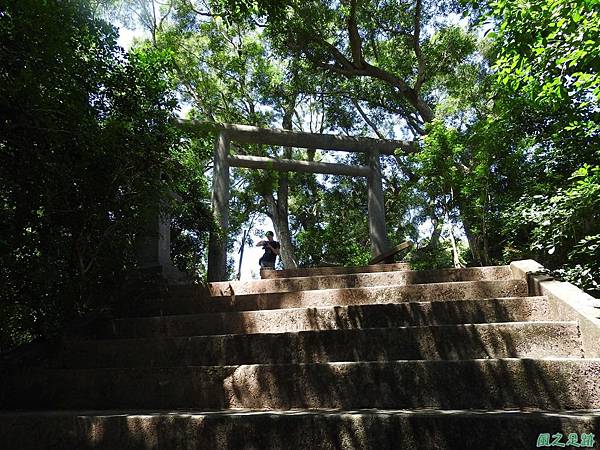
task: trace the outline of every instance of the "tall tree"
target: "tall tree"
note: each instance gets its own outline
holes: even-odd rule
[[[166,52],[142,49],[126,55],[116,45],[117,31],[105,22],[94,17],[92,10],[82,1],[24,1],[0,4],[0,58],[3,62],[0,75],[0,222],[2,229],[0,241],[0,278],[3,287],[0,300],[0,348],[46,333],[78,314],[104,306],[128,270],[134,266],[134,240],[145,211],[158,203],[165,191],[187,183],[179,175],[179,163],[172,153],[180,138],[170,124],[176,104],[169,80],[171,60]],[[199,224],[195,230],[201,235],[203,226]],[[164,182],[155,174],[164,173]]]
[[[459,2],[407,1],[392,0],[375,2],[360,0],[348,0],[340,2],[325,0],[301,1],[297,0],[245,2],[214,1],[223,16],[235,19],[246,18],[255,23],[263,19],[265,29],[273,44],[281,53],[308,60],[314,67],[331,75],[348,79],[365,80],[377,84],[394,103],[392,112],[397,113],[416,134],[424,134],[424,124],[433,120],[436,101],[435,91],[440,88],[435,78],[453,71],[473,53],[473,39],[459,27],[443,20],[447,15],[465,10]]]

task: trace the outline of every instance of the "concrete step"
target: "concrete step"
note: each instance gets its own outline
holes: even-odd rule
[[[529,294],[526,280],[499,280],[497,281],[481,281],[425,284],[319,290],[277,293],[240,295],[225,297],[212,297],[183,295],[179,298],[174,291],[170,299],[155,299],[153,307],[150,301],[146,302],[144,308],[147,312],[160,310],[164,314],[178,314],[223,312],[291,308],[297,308],[384,303],[447,301],[488,298],[513,297],[523,297]]]
[[[121,449],[142,450],[155,449],[186,450],[198,448],[215,449],[367,449],[458,449],[535,449],[541,433],[562,434],[561,442],[566,444],[569,434],[576,433],[580,442],[594,433],[593,446],[597,444],[600,434],[600,410],[550,412],[546,411],[497,410],[485,411],[428,409],[424,410],[303,410],[284,411],[239,410],[231,411],[158,411],[152,410],[40,412],[0,413],[0,447],[10,449],[17,443],[20,450],[58,449],[107,450]]]
[[[261,270],[261,279],[285,278],[302,277],[310,277],[326,275],[354,274],[359,273],[370,273],[385,272],[405,270],[410,270],[410,263],[394,263],[390,264],[377,264],[365,266],[347,266],[317,267],[275,270],[265,269]]]
[[[371,408],[390,409],[423,408],[462,409],[540,408],[551,410],[600,408],[600,359],[582,359],[487,359],[448,361],[341,362],[324,364],[258,365],[186,367],[139,369],[135,368],[83,369],[79,370],[27,368],[0,374],[4,382],[0,386],[0,406],[3,410],[144,408],[151,409],[190,408],[215,409],[242,408],[284,409],[297,408],[333,408],[350,409]]]
[[[204,366],[254,364],[320,363],[347,361],[378,361],[424,359],[444,359],[580,357],[581,347],[577,322],[512,322],[507,323],[339,330],[307,331],[293,333],[275,333],[169,338],[78,341],[65,342],[61,356],[54,361],[55,367],[72,368]]]
[[[507,280],[512,279],[512,273],[509,266],[490,266],[459,269],[446,269],[422,271],[401,271],[336,275],[243,281],[232,281],[209,283],[208,287],[210,296],[225,296],[285,292],[362,287],[384,286],[414,284],[438,283],[462,281]]]
[[[528,286],[525,280],[501,280],[495,281],[436,283],[417,285],[403,285],[380,287],[319,290],[296,292],[240,295],[225,297],[208,297],[198,288],[184,287],[172,287],[168,297],[140,299],[130,304],[124,303],[117,311],[120,317],[131,317],[192,314],[206,313],[274,309],[366,304],[371,303],[400,303],[410,301],[420,302],[429,301],[474,299],[481,298],[523,296],[528,295]]]
[[[319,330],[394,327],[417,325],[428,325],[545,320],[550,316],[546,297],[510,297],[467,300],[424,302],[383,303],[301,308],[270,309],[250,311],[130,318],[117,319],[106,323],[105,327],[97,332],[95,338],[125,338],[171,336],[193,336],[223,334],[256,333],[268,333]]]

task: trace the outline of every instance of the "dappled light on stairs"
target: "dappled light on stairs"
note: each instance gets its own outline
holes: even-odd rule
[[[464,444],[482,448],[531,448],[540,432],[597,433],[600,422],[600,359],[584,358],[579,322],[573,315],[557,316],[557,307],[545,295],[530,296],[528,283],[507,266],[418,272],[405,270],[276,278],[247,282],[228,282],[237,295],[224,295],[214,284],[207,293],[193,286],[178,286],[159,302],[152,298],[133,309],[124,307],[124,314],[94,328],[85,336],[65,337],[56,355],[41,364],[2,368],[0,435],[20,440],[25,448],[35,448],[35,439],[63,448],[325,448],[340,449],[387,448],[464,448]],[[162,314],[155,315],[158,303]]]

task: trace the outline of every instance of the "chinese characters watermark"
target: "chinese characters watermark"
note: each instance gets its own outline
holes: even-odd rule
[[[566,447],[589,448],[593,448],[595,444],[594,440],[595,436],[593,433],[582,433],[581,437],[576,433],[572,433],[568,434],[566,442],[563,439],[564,435],[559,432],[551,435],[550,433],[540,433],[537,439],[537,443],[536,447]]]

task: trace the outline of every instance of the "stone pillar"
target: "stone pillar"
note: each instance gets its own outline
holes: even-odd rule
[[[373,258],[389,250],[390,246],[387,236],[385,217],[385,211],[380,160],[380,154],[378,150],[374,149],[369,152],[369,160],[370,174],[368,178],[368,204],[369,226],[372,254]]]
[[[143,214],[144,225],[136,237],[136,249],[138,268],[143,272],[154,275],[157,275],[170,282],[177,283],[189,281],[189,277],[184,273],[180,272],[174,265],[171,260],[170,253],[170,231],[171,219],[170,215],[166,212],[166,208],[161,207],[161,201],[156,206],[147,209]]]
[[[160,271],[161,261],[164,261],[164,243],[161,243],[161,227],[158,207],[154,208],[149,208],[143,212],[143,225],[136,235],[136,252],[138,268],[142,270],[153,271]]]
[[[227,241],[229,205],[229,193],[230,185],[228,156],[230,144],[230,138],[222,129],[215,140],[214,153],[213,185],[212,196],[212,208],[217,229],[211,232],[209,243],[208,264],[208,281],[224,281],[226,277],[227,251]]]

